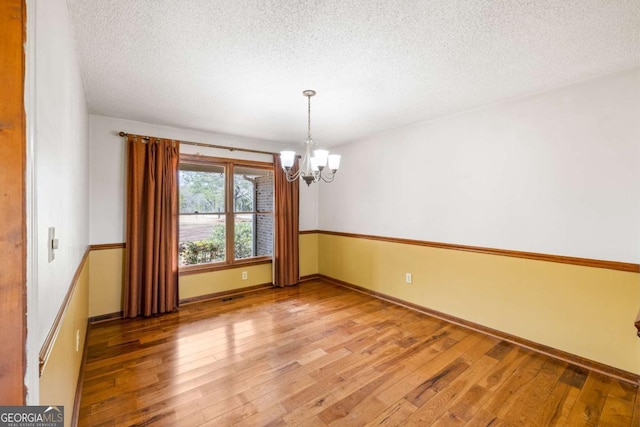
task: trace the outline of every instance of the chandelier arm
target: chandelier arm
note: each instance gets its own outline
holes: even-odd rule
[[[290,168],[285,174],[286,178],[288,182],[292,182],[300,178],[307,173],[305,169],[308,162],[307,158],[308,156],[308,150],[304,155],[300,155],[296,154],[295,158],[299,159],[298,164],[297,170],[294,172],[291,171],[294,169]],[[294,167],[295,165],[295,160],[294,161]]]
[[[320,174],[320,177],[324,182],[329,183],[333,182],[335,178],[335,174],[331,173],[326,173],[328,174]]]
[[[287,172],[285,175],[286,178],[288,182],[292,182],[298,179],[301,175],[301,171],[299,170],[293,173]]]

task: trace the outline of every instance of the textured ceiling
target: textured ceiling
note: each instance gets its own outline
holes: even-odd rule
[[[636,0],[443,0],[439,1],[325,0],[68,0],[89,109],[92,113],[159,124],[290,142],[302,141],[306,133],[306,100],[301,93],[303,89],[314,89],[319,93],[312,101],[312,128],[314,140],[323,145],[334,145],[439,116],[583,80],[640,64],[640,2]]]

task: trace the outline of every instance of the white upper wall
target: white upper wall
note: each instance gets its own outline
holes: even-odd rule
[[[89,243],[89,200],[88,152],[89,148],[88,115],[82,81],[76,55],[73,33],[70,26],[66,2],[62,0],[34,1],[30,8],[35,8],[35,16],[29,16],[29,25],[35,25],[34,48],[35,52],[33,68],[35,77],[35,110],[28,113],[29,126],[35,126],[35,214],[37,225],[36,236],[30,235],[29,239],[37,238],[37,310],[28,309],[28,316],[38,316],[37,344],[42,345],[53,323]],[[55,227],[59,245],[54,262],[48,263],[48,227]]]
[[[317,183],[307,186],[304,182],[300,182],[299,186],[300,190],[300,197],[299,201],[300,207],[300,215],[299,230],[318,230],[318,188],[327,184]]]
[[[321,186],[319,194],[319,228],[325,230],[358,233],[636,263],[640,261],[640,69],[635,68],[592,80],[418,124],[334,148],[344,159],[334,184]]]
[[[284,149],[291,149],[290,145],[279,144],[248,138],[202,132],[156,125],[95,115],[90,115],[90,122],[90,238],[91,244],[116,243],[125,241],[126,164],[126,146],[125,139],[117,135],[119,131],[136,134],[153,136],[218,145],[277,152]],[[301,229],[317,229],[317,195],[313,190],[303,189],[301,184],[300,197],[301,210],[300,217]],[[235,151],[213,149],[183,144],[180,152],[201,154],[236,159],[246,159],[272,162],[272,156]]]

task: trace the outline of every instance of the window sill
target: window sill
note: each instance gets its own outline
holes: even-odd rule
[[[239,268],[257,265],[268,264],[272,264],[272,256],[266,257],[257,257],[244,260],[236,260],[233,264],[221,263],[212,263],[179,267],[179,276],[208,272]]]

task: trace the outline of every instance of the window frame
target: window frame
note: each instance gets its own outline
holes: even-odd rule
[[[215,271],[240,267],[272,263],[273,255],[259,256],[239,259],[235,259],[235,214],[268,214],[274,217],[274,210],[266,211],[236,212],[234,204],[234,167],[248,167],[268,170],[274,173],[274,164],[270,162],[264,162],[252,160],[234,159],[194,154],[180,154],[178,170],[181,170],[181,165],[220,166],[224,167],[225,197],[224,209],[225,221],[225,260],[220,262],[213,262],[182,266],[178,266],[179,274],[199,273],[205,271]],[[182,214],[178,205],[177,213],[178,219]],[[257,209],[255,203],[253,209]]]

